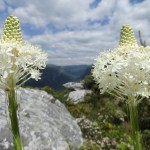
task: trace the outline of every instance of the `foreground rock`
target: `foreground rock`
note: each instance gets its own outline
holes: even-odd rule
[[[83,142],[81,131],[75,120],[66,109],[64,105],[57,100],[56,100],[50,95],[43,91],[30,89],[26,89],[20,88],[18,91],[19,112],[20,116],[20,121],[21,125],[20,126],[24,141],[24,150],[69,150],[69,144],[73,146],[73,148],[81,146]],[[0,102],[0,150],[13,150],[12,141],[11,135],[8,129],[9,128],[8,123],[8,119],[6,119],[6,112],[5,95],[3,91],[0,91],[1,95]]]
[[[81,103],[79,102],[84,102],[84,98],[87,94],[91,93],[91,90],[84,89],[84,86],[82,82],[69,82],[62,85],[69,90],[71,91],[69,92],[67,100],[74,104]]]

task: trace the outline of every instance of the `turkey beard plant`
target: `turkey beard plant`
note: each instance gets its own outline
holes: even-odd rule
[[[150,47],[148,47],[138,46],[131,27],[128,25],[124,25],[121,30],[120,38],[120,42],[118,47],[112,50],[110,50],[100,53],[99,57],[98,57],[94,66],[93,67],[92,73],[95,80],[98,84],[100,89],[101,94],[105,93],[106,92],[111,94],[119,98],[127,103],[130,115],[130,124],[132,135],[134,150],[142,150],[142,140],[140,131],[139,127],[138,116],[137,105],[142,101],[144,97],[149,97],[150,95]]]
[[[22,42],[22,38],[19,21],[17,17],[11,16],[6,19],[6,20],[2,36],[0,40],[0,88],[4,90],[6,92],[8,108],[10,121],[11,130],[13,139],[14,147],[15,150],[22,150],[22,144],[19,129],[19,125],[17,107],[16,90],[23,84],[28,80],[31,78],[36,80],[36,81],[40,79],[41,72],[38,70],[46,68],[45,62],[47,59],[47,54],[43,52],[42,51],[42,50],[29,44],[25,43]]]

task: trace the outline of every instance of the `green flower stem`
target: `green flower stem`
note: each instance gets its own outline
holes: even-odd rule
[[[13,140],[14,148],[16,150],[22,150],[22,145],[20,136],[19,127],[19,123],[17,115],[17,106],[16,95],[14,87],[14,83],[13,80],[9,80],[11,81],[11,85],[9,91],[7,91],[8,105],[9,114],[11,126],[11,131],[13,136]]]
[[[142,143],[142,138],[139,126],[139,122],[138,113],[136,100],[135,102],[134,99],[131,99],[128,104],[129,111],[130,115],[130,125],[132,134],[132,138],[134,147],[134,150],[143,150]]]

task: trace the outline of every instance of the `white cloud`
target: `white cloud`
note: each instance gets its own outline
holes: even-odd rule
[[[108,48],[114,47],[117,45],[117,41],[115,40],[116,36],[113,35],[113,32],[110,32],[105,26],[103,30],[108,31],[104,34],[102,30],[88,31],[87,30],[81,31],[65,31],[53,34],[49,32],[42,35],[32,37],[30,40],[32,43],[37,44],[41,46],[46,49],[50,50],[52,51],[48,51],[49,55],[49,63],[62,64],[60,65],[75,64],[89,64],[93,63],[94,59],[99,53],[102,50]]]
[[[26,0],[26,4],[23,0],[15,0],[14,3],[19,6],[10,12],[11,13],[17,16],[25,22],[28,22],[33,24],[36,26],[45,26],[49,23],[52,23],[57,26],[64,26],[68,24],[72,25],[80,23],[86,21],[88,18],[89,4],[93,1],[91,0],[82,1],[80,0],[42,0],[44,1],[38,0],[31,0],[33,1]],[[21,2],[19,1],[23,1],[23,5]]]
[[[78,64],[82,64],[93,63],[99,52],[109,48],[113,48],[117,46],[119,41],[119,33],[120,29],[123,24],[128,24],[132,25],[135,32],[136,37],[138,38],[138,30],[141,30],[142,36],[146,41],[150,45],[150,20],[149,16],[150,12],[150,1],[146,0],[141,3],[138,3],[134,5],[130,4],[128,0],[102,0],[96,8],[90,8],[90,4],[95,0],[31,0],[25,0],[8,0],[7,2],[12,5],[15,5],[15,8],[9,8],[9,13],[15,15],[19,18],[21,23],[28,23],[32,25],[37,28],[44,28],[45,32],[42,34],[37,36],[33,36],[25,35],[25,39],[28,40],[30,39],[32,43],[40,46],[48,51],[49,55],[49,63],[60,64],[58,65]],[[56,33],[51,32],[47,25],[52,23],[55,27],[63,29],[65,27],[73,27],[74,31],[67,30]],[[108,24],[104,26],[100,24],[95,22],[92,26],[88,24],[87,20],[103,20],[107,16],[109,20]]]

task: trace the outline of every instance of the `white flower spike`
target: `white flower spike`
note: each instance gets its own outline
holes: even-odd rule
[[[124,25],[121,30],[120,41],[119,46],[111,51],[102,52],[97,59],[96,62],[93,67],[92,73],[94,77],[99,86],[101,94],[102,93],[107,92],[113,94],[114,94],[120,98],[125,99],[126,96],[130,96],[135,97],[137,103],[141,101],[141,96],[144,97],[149,97],[150,95],[150,47],[146,46],[148,47],[138,46],[138,45],[134,37],[134,34],[132,28],[128,25]]]
[[[45,53],[39,48],[26,43],[22,42],[22,38],[20,26],[18,18],[10,15],[6,20],[4,28],[3,33],[0,40],[0,88],[6,87],[10,87],[10,79],[14,79],[14,85],[17,85],[16,88],[20,86],[24,83],[31,78],[36,80],[40,79],[40,77],[41,73],[39,73],[39,69],[44,69],[46,66],[45,61],[46,63],[47,58],[47,54]]]

